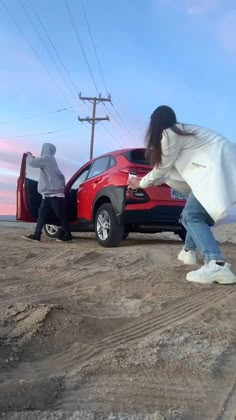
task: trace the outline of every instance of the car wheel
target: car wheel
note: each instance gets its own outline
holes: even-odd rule
[[[99,243],[104,247],[114,247],[119,245],[123,237],[124,233],[124,226],[119,224],[118,224],[115,213],[113,207],[110,203],[105,203],[99,208],[96,214],[95,219],[95,228],[96,238]]]
[[[130,232],[126,232],[128,231],[124,232],[122,240],[126,240],[128,237]]]
[[[178,233],[179,236],[184,243],[185,241],[186,236],[186,232],[185,228],[181,228],[183,229],[179,232]]]
[[[55,225],[47,224],[44,225],[44,229],[45,231],[47,236],[51,238],[60,238],[62,233],[62,229],[59,227]]]

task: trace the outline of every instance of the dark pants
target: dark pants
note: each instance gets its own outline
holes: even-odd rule
[[[60,222],[60,224],[64,232],[64,236],[68,238],[72,237],[71,236],[71,233],[68,220],[67,221],[66,210],[66,205],[65,198],[53,197],[50,197],[42,199],[41,204],[39,210],[36,228],[35,231],[35,236],[39,238],[41,237],[43,226],[46,224],[49,211],[52,209],[56,216]]]

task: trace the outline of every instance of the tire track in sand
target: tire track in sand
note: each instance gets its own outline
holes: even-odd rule
[[[78,356],[76,353],[71,360],[69,365],[71,366],[77,363],[81,366],[94,357],[107,350],[114,349],[118,346],[125,345],[140,340],[153,333],[160,333],[167,329],[186,323],[215,305],[219,305],[227,299],[236,295],[236,290],[231,288],[223,291],[222,288],[218,288],[213,291],[207,292],[206,291],[198,293],[193,296],[188,298],[187,302],[183,302],[183,299],[178,299],[178,302],[172,302],[166,309],[147,314],[128,322],[123,326],[118,328],[112,333],[96,341],[94,345],[87,346],[84,350],[80,350]],[[62,359],[59,363],[63,363]]]
[[[110,270],[98,274],[89,276],[80,279],[80,273],[77,271],[73,273],[66,271],[63,272],[53,271],[46,275],[42,277],[48,281],[46,282],[56,280],[58,283],[62,280],[67,277],[72,281],[78,280],[77,284],[71,283],[62,287],[58,287],[58,290],[53,290],[42,293],[40,290],[40,293],[35,293],[21,296],[19,295],[10,299],[6,299],[1,305],[1,309],[2,308],[18,303],[19,301],[26,302],[30,304],[41,303],[45,300],[52,299],[60,297],[75,297],[81,293],[86,291],[92,288],[99,286],[108,281],[117,281],[112,276]],[[29,283],[34,279],[34,274],[25,271],[25,276],[31,275]],[[39,280],[38,274],[36,279]],[[42,283],[41,285],[41,291],[42,289]],[[48,288],[48,283],[46,285]]]
[[[61,371],[69,371],[73,369],[75,375],[83,366],[100,357],[106,352],[136,342],[143,339],[152,333],[159,334],[166,330],[188,322],[206,311],[213,306],[217,306],[223,304],[228,299],[235,297],[236,293],[235,288],[229,288],[215,287],[214,290],[199,292],[188,298],[188,301],[182,298],[169,304],[165,309],[143,315],[128,322],[114,331],[100,339],[95,338],[94,343],[87,344],[83,346],[79,343],[75,343],[65,352],[58,353],[56,358],[54,354],[43,361],[43,365],[41,360],[34,362],[34,375],[40,377],[56,370],[59,364]],[[12,372],[4,373],[4,378],[0,373],[0,381],[7,381],[12,380],[19,375],[23,374],[20,366],[14,372],[14,378]],[[24,374],[30,379],[31,375],[30,370],[25,369]]]

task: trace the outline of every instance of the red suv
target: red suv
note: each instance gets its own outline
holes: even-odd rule
[[[130,172],[142,177],[152,169],[145,158],[145,149],[127,149],[112,152],[89,161],[73,175],[66,185],[65,192],[68,208],[68,215],[71,225],[71,230],[75,232],[95,232],[98,242],[105,247],[111,247],[119,245],[122,239],[127,238],[129,232],[152,233],[170,231],[179,235],[181,239],[185,239],[185,230],[179,222],[180,216],[185,203],[185,197],[176,191],[165,185],[151,187],[145,190],[131,191],[127,189],[127,181]],[[37,191],[37,182],[39,171],[27,166],[27,155],[23,154],[20,176],[17,185],[17,220],[32,222],[36,221],[41,198]],[[49,237],[58,237],[61,233],[58,220],[52,213],[48,218],[45,230]]]

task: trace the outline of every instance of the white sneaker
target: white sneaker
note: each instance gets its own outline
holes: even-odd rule
[[[200,283],[205,284],[211,284],[215,283],[224,284],[232,284],[236,283],[236,277],[230,268],[230,265],[226,262],[223,267],[215,263],[217,262],[213,260],[206,264],[198,270],[190,272],[187,274],[186,278],[188,281]]]
[[[183,264],[188,265],[196,265],[197,263],[197,259],[196,252],[194,251],[187,251],[183,248],[178,255],[178,260],[180,260]]]

